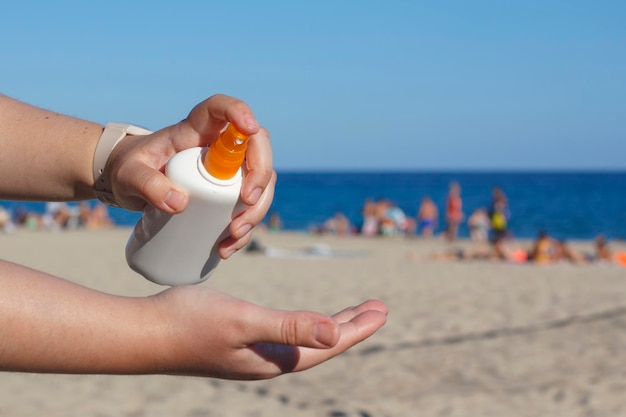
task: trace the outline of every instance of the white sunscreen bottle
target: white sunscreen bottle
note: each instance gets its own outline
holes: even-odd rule
[[[239,198],[244,174],[242,166],[247,146],[248,137],[237,130],[232,123],[222,133],[216,142],[208,148],[195,147],[175,154],[166,165],[165,174],[176,184],[189,194],[189,204],[181,214],[170,215],[148,205],[133,230],[126,246],[126,259],[131,268],[149,280],[158,284],[172,286],[194,284],[206,281],[219,263],[218,244],[229,235],[228,227],[233,218],[245,210],[246,206]]]

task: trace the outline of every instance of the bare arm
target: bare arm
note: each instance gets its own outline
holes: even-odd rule
[[[77,200],[94,198],[92,166],[95,147],[103,129],[101,125],[52,112],[23,103],[0,94],[0,142],[1,156],[0,197],[7,199],[48,200]]]
[[[35,372],[77,373],[148,374],[154,373],[198,375],[234,379],[251,379],[270,378],[284,373],[304,370],[332,358],[374,333],[386,320],[386,307],[380,302],[370,301],[338,313],[332,317],[312,312],[290,312],[264,308],[200,286],[186,286],[169,289],[152,297],[142,298],[121,297],[102,293],[38,271],[7,262],[0,261],[0,351],[0,370]]]
[[[0,260],[0,284],[3,289],[0,301],[0,369],[15,371],[60,372],[122,372],[134,368],[139,371],[142,363],[155,362],[162,344],[157,343],[158,327],[162,325],[161,321],[155,319],[153,302],[148,299],[138,299],[119,297],[104,294],[38,271]],[[153,345],[153,349],[140,349],[147,345]]]

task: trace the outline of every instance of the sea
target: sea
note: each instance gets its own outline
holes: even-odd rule
[[[535,237],[542,229],[557,239],[574,240],[587,240],[603,234],[610,239],[626,240],[626,172],[279,172],[271,211],[279,215],[285,230],[307,232],[318,227],[335,214],[341,212],[358,228],[362,222],[362,209],[365,201],[383,198],[393,201],[409,216],[415,217],[422,197],[430,196],[443,214],[449,184],[456,181],[460,186],[464,212],[468,217],[474,209],[489,206],[493,187],[500,187],[508,198],[511,214],[509,226],[513,237],[528,239]],[[111,207],[110,215],[118,226],[134,226],[141,214]],[[20,209],[41,213],[45,211],[45,203],[0,201],[0,205],[14,212]],[[459,231],[461,237],[468,237],[467,225],[462,224]],[[440,220],[437,232],[444,231],[445,223]]]

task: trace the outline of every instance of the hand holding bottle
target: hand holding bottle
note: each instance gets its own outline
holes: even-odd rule
[[[222,95],[215,95],[197,105],[183,121],[147,136],[129,136],[113,149],[109,162],[109,170],[114,194],[118,202],[124,207],[131,210],[142,210],[145,204],[149,204],[166,213],[180,213],[187,207],[188,197],[184,191],[178,189],[163,173],[165,165],[173,155],[188,148],[210,145],[217,139],[221,130],[231,121],[241,132],[250,136],[247,146],[246,159],[247,174],[242,185],[241,198],[249,207],[232,221],[229,228],[230,236],[220,243],[219,254],[222,258],[227,258],[247,244],[250,239],[252,228],[262,220],[269,209],[273,198],[276,175],[272,167],[272,156],[269,133],[259,125],[247,104],[234,98]]]

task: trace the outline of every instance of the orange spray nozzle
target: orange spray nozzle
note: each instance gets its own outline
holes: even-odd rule
[[[244,160],[249,136],[238,131],[231,122],[226,129],[222,132],[217,140],[209,148],[203,161],[204,166],[208,173],[215,178],[225,180],[232,178],[241,166]]]

